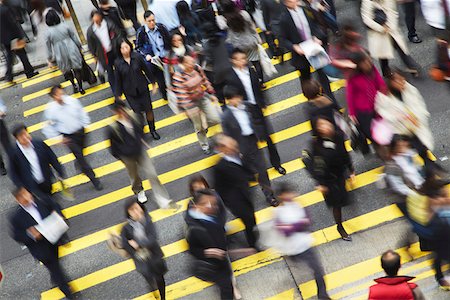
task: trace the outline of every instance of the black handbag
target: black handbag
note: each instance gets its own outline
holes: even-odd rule
[[[387,16],[383,9],[378,8],[374,8],[373,15],[374,13],[374,17],[373,20],[377,23],[381,25],[385,25],[387,21]]]
[[[195,261],[193,268],[193,272],[194,276],[205,281],[212,281],[217,275],[219,271],[219,265],[203,260],[199,260],[199,259]]]
[[[82,72],[82,80],[89,83],[91,85],[95,84],[97,82],[97,78],[94,72],[93,71],[83,58],[82,65],[81,74]]]

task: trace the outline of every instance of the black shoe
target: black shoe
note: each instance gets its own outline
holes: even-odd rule
[[[105,76],[103,75],[99,75],[98,77],[101,83],[104,84],[106,81]]]
[[[40,72],[34,71],[31,73],[26,75],[27,78],[29,79],[39,74],[39,73]]]
[[[5,167],[3,166],[1,167],[0,168],[0,175],[3,176],[7,175],[7,171]]]
[[[151,131],[150,133],[152,136],[154,140],[159,140],[161,138],[159,134],[155,131]]]
[[[93,185],[95,189],[95,190],[99,191],[103,190],[103,186],[101,182],[97,179],[96,178],[93,182],[92,180]]]
[[[422,40],[417,36],[419,35],[416,35],[408,37],[410,42],[415,43],[422,43]]]
[[[282,175],[286,175],[287,171],[286,173],[286,169],[281,166],[277,166],[279,167],[274,167],[277,171],[278,173]]]
[[[83,95],[87,92],[82,88],[81,87],[79,91],[81,95]]]
[[[273,196],[268,196],[266,199],[266,200],[272,207],[276,207],[279,206],[280,202]]]

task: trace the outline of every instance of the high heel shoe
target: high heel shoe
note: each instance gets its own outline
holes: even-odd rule
[[[345,241],[352,241],[352,240],[351,236],[347,233],[342,225],[337,225],[337,230],[341,236],[341,239]]]

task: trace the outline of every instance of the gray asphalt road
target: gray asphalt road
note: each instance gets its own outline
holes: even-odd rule
[[[333,222],[331,213],[321,200],[308,207],[313,221],[312,229],[325,236],[325,241],[317,248],[323,262],[332,294],[351,289],[356,290],[345,296],[351,299],[360,297],[365,289],[357,290],[359,284],[366,284],[380,273],[362,267],[350,275],[341,271],[361,264],[367,263],[388,248],[398,248],[398,240],[404,235],[406,224],[397,218],[387,218],[382,214],[373,215],[380,220],[380,224],[368,225],[352,223],[356,231],[353,244],[331,239]],[[142,278],[135,271],[131,272],[121,258],[109,251],[104,242],[94,243],[90,246],[66,256],[61,260],[71,279],[85,278],[77,281],[77,287],[82,289],[81,296],[87,299],[114,299],[133,298],[149,292]],[[8,237],[8,226],[6,216],[16,207],[8,191],[11,185],[5,176],[0,181],[0,241],[0,261],[6,274],[6,280],[0,291],[0,299],[35,299],[53,286],[45,269],[31,258],[28,253]],[[122,169],[101,178],[106,190],[95,192],[90,184],[79,185],[73,188],[76,198],[74,202],[60,201],[61,205],[76,214],[70,221],[71,228],[69,234],[70,240],[77,240],[124,221],[123,203],[127,197],[117,196],[118,190],[130,186],[126,171]],[[295,299],[299,297],[296,286],[312,279],[311,273],[302,265],[288,260],[278,260],[266,265],[264,259],[257,260],[257,265],[240,263],[238,282],[246,299],[260,299],[288,291],[276,299]],[[309,147],[310,133],[292,127],[307,120],[301,104],[280,111],[270,116],[275,132],[285,132],[278,135],[284,139],[277,144],[282,160],[288,167],[289,175],[276,178],[274,182],[287,181],[292,182],[303,196],[314,190],[314,183],[299,165],[298,158],[302,149]],[[436,144],[434,154],[438,159],[449,156],[448,146],[450,122],[449,87],[446,83],[437,83],[424,76],[418,79],[409,79],[423,94],[431,114],[430,121]],[[198,144],[192,143],[186,146],[169,149],[154,159],[159,174],[165,174],[163,178],[177,178],[166,185],[173,199],[180,200],[188,197],[187,184],[188,176],[206,156],[200,151]],[[167,285],[172,285],[168,298],[174,298],[186,295],[186,299],[219,299],[216,288],[196,288],[201,285],[185,280],[191,276],[189,269],[190,256],[179,245],[174,248],[176,254],[168,257],[169,271],[166,276]],[[10,110],[6,119],[10,126],[15,122],[25,122],[28,126],[41,122],[41,112],[25,118],[23,112],[47,102],[50,98],[45,95],[27,102],[22,102],[22,97],[63,81],[61,76],[24,88],[20,85],[1,90],[1,95]],[[352,192],[355,200],[351,207],[343,209],[346,220],[361,217],[362,222],[376,222],[371,217],[373,213],[388,207],[393,203],[384,192],[379,190],[365,176],[362,182],[364,186]],[[424,41],[421,45],[409,44],[412,55],[423,68],[424,74],[433,62],[434,46],[430,32],[420,17],[417,23],[418,31]],[[170,245],[182,239],[184,224],[181,212],[162,219],[156,222],[161,245]],[[159,129],[162,140],[156,141],[149,140],[153,148],[192,133],[192,126],[186,119]],[[271,105],[301,93],[298,79],[291,79],[270,89],[264,93]],[[360,153],[352,153],[357,174],[366,174],[382,164],[374,157],[364,158]],[[355,1],[336,1],[340,19],[349,18],[360,24]],[[449,296],[438,291],[432,275],[428,274],[419,281],[429,299],[444,299]],[[116,161],[105,148],[87,156],[94,169]],[[112,96],[109,88],[79,98],[86,107]],[[426,264],[430,256],[424,256],[407,265],[407,270],[419,275],[431,268]],[[93,199],[98,202],[114,199],[114,202],[83,213],[79,205]],[[107,106],[90,112],[91,122],[97,122],[112,115]],[[93,145],[105,139],[104,128],[88,133],[88,145]],[[255,186],[253,190],[256,211],[267,208],[259,188]],[[163,120],[174,115],[166,105],[155,110],[156,120]],[[231,236],[232,248],[246,246],[244,235],[240,232]],[[277,66],[280,77],[293,71],[289,63]],[[64,164],[70,177],[77,174],[72,161]],[[58,157],[67,154],[67,149],[56,144],[53,148]],[[335,92],[340,104],[345,105],[344,88]],[[304,296],[311,293],[311,285],[300,285]],[[146,205],[150,211],[156,209],[156,205],[151,201]],[[210,169],[200,167],[201,173],[208,177]],[[38,130],[32,135],[37,138],[43,138]],[[450,167],[450,163],[446,160],[441,162],[443,166]],[[179,281],[184,281],[186,285],[176,286]],[[190,168],[179,169],[193,162]],[[193,290],[192,294],[187,295],[182,292]],[[97,198],[104,194],[109,194],[104,199]],[[366,29],[361,25],[361,33]],[[393,64],[402,65],[396,60]]]

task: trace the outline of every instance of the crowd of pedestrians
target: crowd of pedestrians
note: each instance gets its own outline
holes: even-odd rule
[[[343,208],[353,202],[346,183],[354,183],[356,171],[345,141],[351,139],[351,146],[365,155],[377,156],[385,165],[384,183],[387,191],[396,197],[396,203],[419,238],[421,247],[434,252],[437,283],[444,289],[450,289],[450,282],[443,276],[441,264],[450,259],[448,240],[450,233],[449,196],[446,191],[448,173],[429,156],[433,146],[433,136],[428,125],[429,113],[420,91],[407,81],[408,75],[422,76],[420,67],[409,53],[405,34],[411,43],[422,42],[415,29],[416,1],[400,1],[406,15],[407,35],[399,25],[396,0],[361,0],[361,17],[367,28],[368,50],[359,43],[361,37],[352,22],[337,19],[334,1],[258,0],[179,1],[174,4],[160,2],[158,12],[144,11],[142,26],[136,16],[136,1],[117,0],[117,8],[107,0],[92,1],[96,8],[90,15],[91,23],[86,34],[88,47],[95,60],[100,83],[108,81],[115,101],[111,108],[115,118],[107,130],[111,154],[125,165],[135,197],[125,202],[126,222],[115,246],[125,250],[149,285],[151,291],[158,289],[160,299],[165,299],[164,275],[168,270],[155,228],[145,206],[147,199],[139,173],[140,169],[151,183],[154,201],[163,209],[179,209],[162,183],[147,151],[150,147],[144,133],[149,132],[153,140],[159,140],[151,99],[158,91],[176,113],[185,114],[192,124],[202,151],[206,155],[216,152],[222,157],[214,167],[211,185],[201,176],[192,177],[189,187],[191,198],[185,216],[189,249],[196,261],[192,271],[199,279],[216,282],[222,299],[241,299],[231,265],[225,226],[227,209],[244,223],[247,246],[256,251],[271,247],[294,260],[304,260],[313,271],[320,299],[329,299],[322,265],[313,245],[308,212],[296,200],[296,188],[284,183],[275,186],[269,178],[264,153],[257,143],[266,142],[271,165],[281,175],[288,173],[282,165],[282,157],[270,136],[274,130],[263,112],[268,104],[263,92],[271,67],[260,50],[264,39],[268,43],[270,56],[281,59],[286,52],[292,53],[291,65],[300,72],[301,89],[308,100],[306,108],[313,129],[309,148],[303,152],[303,162],[332,213],[341,239],[350,242],[352,238],[343,225]],[[47,267],[53,280],[68,299],[73,297],[57,256],[57,247],[67,241],[63,231],[57,241],[50,241],[38,231],[43,220],[56,213],[64,221],[60,208],[52,196],[53,168],[63,183],[67,174],[50,148],[42,141],[30,136],[25,125],[17,124],[10,130],[17,143],[11,145],[3,117],[7,110],[0,101],[0,134],[2,145],[9,158],[9,175],[17,188],[13,193],[20,207],[11,218],[12,238],[28,247],[32,255]],[[101,191],[103,187],[83,153],[90,118],[80,101],[66,94],[60,85],[54,85],[49,94],[52,99],[44,113],[44,135],[48,138],[62,136],[62,142],[75,156],[77,166],[91,181],[95,189]],[[43,0],[39,9],[45,25],[49,64],[55,64],[73,85],[73,92],[84,94],[83,81],[87,81],[86,72],[93,74],[84,61],[79,40],[67,24],[59,1],[53,6]],[[449,80],[450,0],[421,0],[424,15],[436,38],[436,63],[430,73],[434,79]],[[380,260],[387,276],[376,280],[377,284],[370,288],[369,299],[400,299],[398,294],[404,292],[401,299],[422,299],[423,295],[409,277],[397,276],[401,258],[394,251],[386,251]],[[23,44],[27,38],[13,12],[16,8],[0,0],[1,40],[7,59],[6,81],[13,81],[12,70],[13,53],[21,59],[28,79],[38,74],[29,63]],[[267,205],[273,206],[273,221],[268,230],[257,230],[254,205],[249,186],[249,181],[258,181]],[[341,108],[330,86],[333,77],[346,80],[346,104]],[[403,72],[389,64],[397,52],[406,68]],[[209,140],[208,128],[221,123],[223,132]],[[123,19],[132,20],[135,35],[128,38]],[[160,12],[167,8],[177,13],[178,23],[175,27],[173,17]],[[8,172],[0,155],[0,171],[3,176]],[[263,28],[263,35],[258,34],[257,27]],[[326,57],[326,63],[321,59],[317,53]]]

